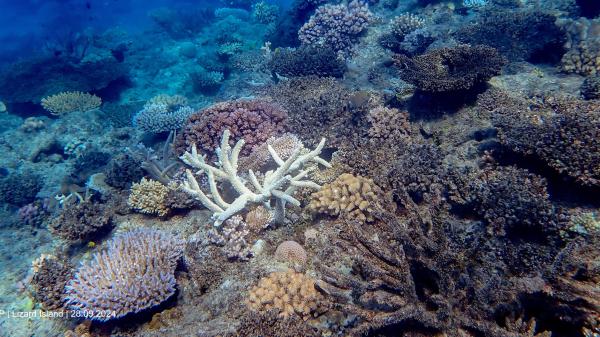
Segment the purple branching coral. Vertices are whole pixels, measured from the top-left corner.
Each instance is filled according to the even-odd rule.
[[[174,275],[175,268],[184,248],[184,242],[177,237],[162,231],[150,229],[137,229],[117,237],[109,242],[106,250],[96,253],[89,261],[82,263],[75,275],[65,288],[66,305],[71,309],[84,311],[86,318],[103,321],[122,317],[130,313],[135,313],[159,304],[174,294],[176,281]]]
[[[364,31],[373,19],[373,14],[369,11],[368,4],[360,1],[355,0],[346,5],[326,5],[319,7],[307,23],[302,26],[298,33],[300,41],[304,44],[309,45],[320,45],[338,51],[347,52],[360,34]]]

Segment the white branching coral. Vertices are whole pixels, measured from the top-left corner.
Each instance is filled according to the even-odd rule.
[[[196,198],[206,207],[213,212],[214,225],[219,226],[227,219],[243,210],[248,206],[254,204],[262,204],[274,213],[274,223],[282,223],[285,217],[285,206],[288,202],[299,207],[300,202],[292,196],[298,188],[305,187],[318,190],[321,186],[314,182],[305,179],[312,168],[305,169],[305,165],[310,162],[314,162],[330,168],[330,163],[319,157],[325,143],[323,138],[314,150],[304,153],[301,148],[297,149],[284,161],[271,146],[267,147],[278,168],[259,175],[264,178],[260,182],[253,170],[248,170],[248,179],[242,178],[238,173],[238,160],[239,154],[244,144],[244,140],[240,139],[232,149],[229,144],[230,130],[225,130],[222,137],[220,148],[215,150],[218,158],[217,167],[207,164],[204,156],[198,154],[194,143],[192,147],[192,152],[185,152],[181,158],[187,165],[199,170],[198,174],[203,172],[207,174],[210,190],[210,195],[205,194],[201,189],[196,179],[190,170],[186,170],[187,179],[182,185],[183,190]],[[233,202],[229,203],[223,199],[217,185],[221,181],[227,181],[239,195]],[[271,201],[274,201],[275,209],[271,208]]]

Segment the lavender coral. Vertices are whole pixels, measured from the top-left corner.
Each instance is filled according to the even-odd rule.
[[[87,318],[102,321],[118,318],[147,309],[159,304],[174,294],[176,281],[174,275],[177,262],[183,253],[184,243],[177,237],[162,231],[150,229],[137,229],[117,237],[109,242],[106,250],[95,253],[89,261],[82,263],[74,276],[65,288],[66,305],[72,309],[84,312]]]
[[[300,41],[304,44],[309,45],[322,45],[337,51],[341,51],[345,52],[349,50],[356,39],[367,27],[373,18],[373,14],[369,11],[368,4],[355,0],[346,5],[326,5],[319,7],[307,23],[302,26],[298,33]]]
[[[216,104],[190,116],[190,117],[182,132],[175,141],[176,152],[181,154],[192,149],[192,144],[205,151],[211,151],[218,146],[223,130],[229,130],[233,141],[243,138],[248,146],[241,154],[246,155],[257,145],[261,144],[270,137],[283,133],[285,129],[285,121],[288,113],[279,105],[260,99],[251,100],[244,100],[228,101]]]

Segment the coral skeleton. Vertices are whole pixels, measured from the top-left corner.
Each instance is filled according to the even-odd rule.
[[[200,170],[196,173],[206,172],[210,188],[210,196],[204,193],[200,188],[198,182],[190,170],[186,170],[187,180],[183,182],[182,187],[185,191],[196,198],[206,207],[213,212],[214,225],[219,226],[226,220],[252,204],[262,204],[274,212],[274,222],[281,224],[285,218],[285,206],[288,202],[299,207],[300,203],[292,194],[300,187],[312,188],[318,190],[322,186],[312,181],[303,179],[310,173],[310,169],[303,169],[308,162],[315,162],[328,168],[332,166],[326,161],[318,156],[323,148],[325,141],[324,137],[315,149],[306,153],[302,154],[300,149],[296,149],[292,155],[284,161],[271,146],[267,146],[269,151],[278,167],[275,171],[271,170],[259,175],[264,177],[261,183],[252,169],[248,171],[249,182],[238,174],[238,158],[245,141],[241,138],[232,149],[229,143],[230,131],[225,129],[220,146],[216,151],[218,158],[217,167],[207,164],[204,156],[198,154],[195,144],[193,144],[191,153],[186,151],[181,158],[187,165]],[[217,186],[217,181],[227,181],[239,195],[233,202],[229,203],[224,200]],[[275,201],[275,210],[272,209],[271,201]],[[250,187],[246,186],[250,182]]]

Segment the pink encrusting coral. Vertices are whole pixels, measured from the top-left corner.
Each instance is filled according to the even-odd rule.
[[[192,144],[196,144],[197,148],[210,152],[217,148],[224,130],[229,130],[231,134],[231,143],[243,138],[246,145],[242,151],[242,155],[248,155],[254,147],[263,143],[270,137],[281,134],[286,131],[285,122],[288,114],[282,107],[275,103],[262,99],[252,99],[250,100],[238,100],[219,103],[191,115],[181,134],[177,138],[175,144],[176,152],[181,154],[191,149]]]
[[[298,33],[299,38],[302,43],[308,45],[319,45],[324,46],[336,51],[348,51],[357,38],[367,27],[373,19],[373,14],[369,11],[368,4],[360,1],[355,0],[346,5],[326,5],[319,7],[307,23],[302,26]]]
[[[162,231],[150,229],[137,229],[121,235],[110,241],[106,250],[94,254],[90,260],[82,263],[75,275],[65,288],[66,305],[71,309],[80,311],[85,318],[102,321],[122,317],[130,313],[135,313],[159,304],[174,294],[176,281],[174,274],[177,263],[183,252],[184,242],[177,237]]]

